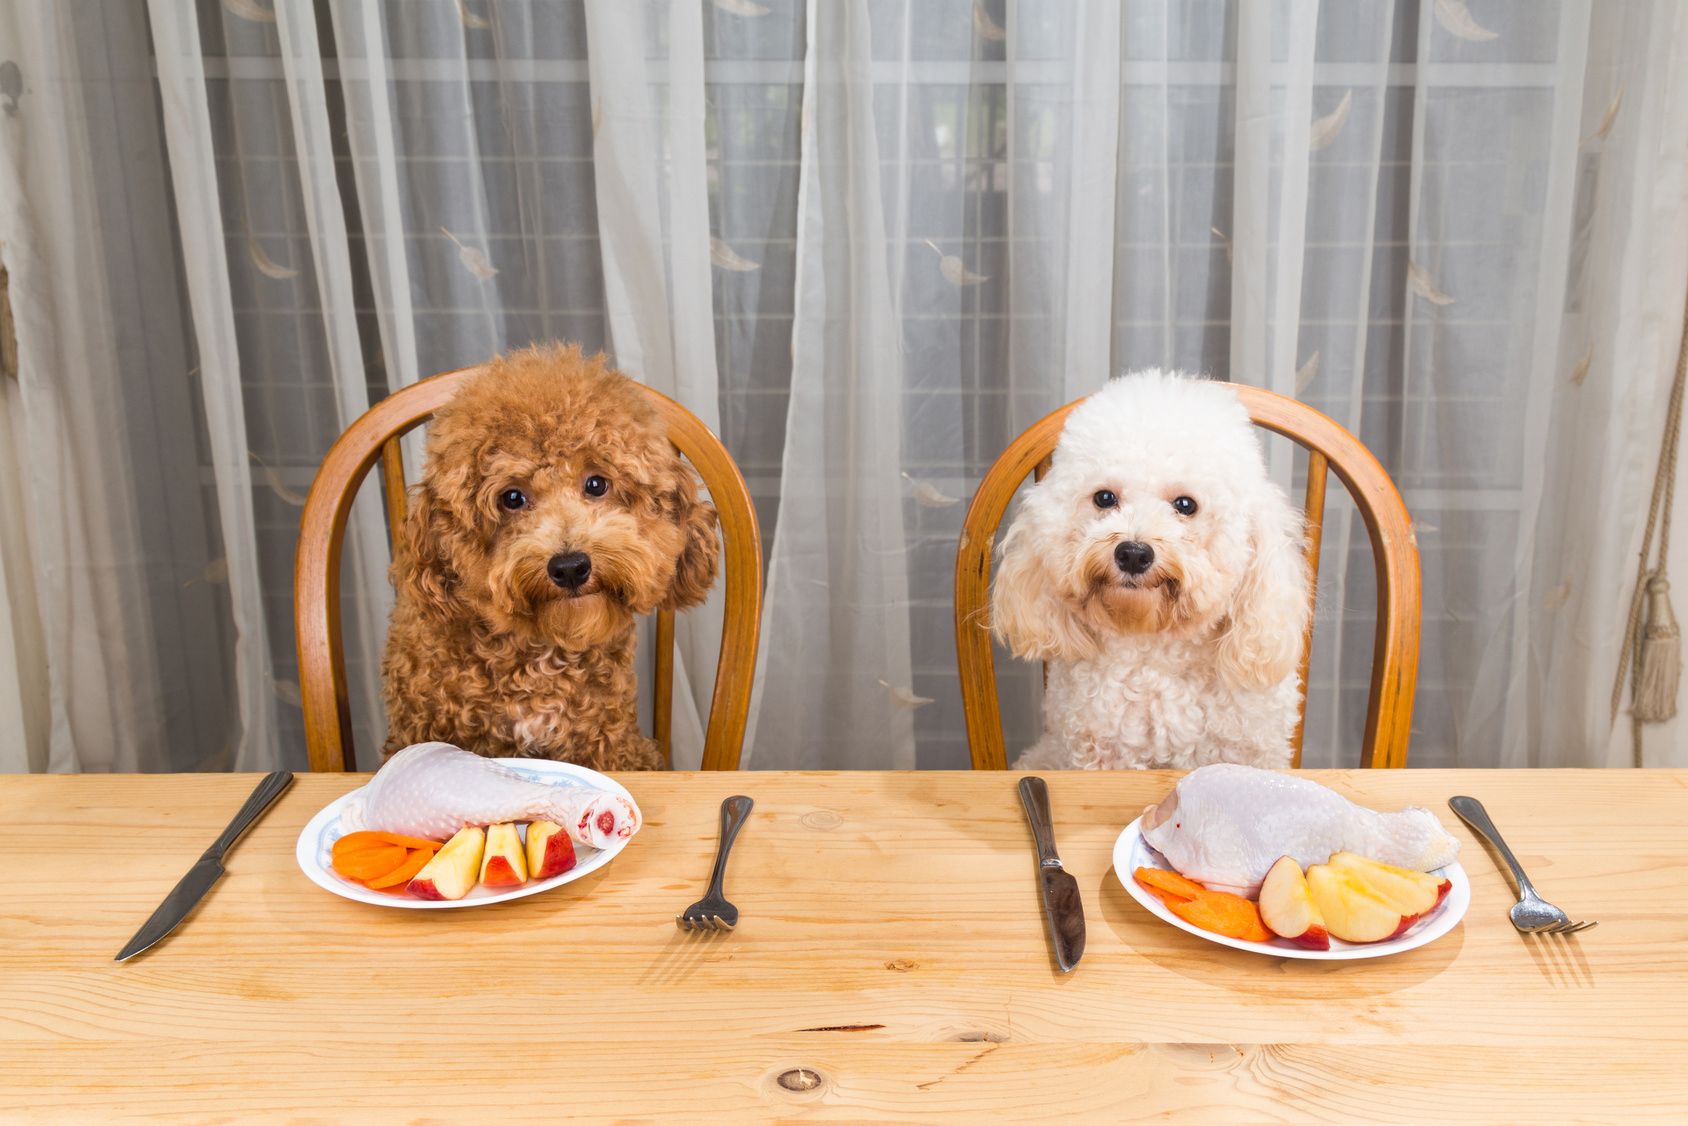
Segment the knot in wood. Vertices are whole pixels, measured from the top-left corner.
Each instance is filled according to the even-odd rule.
[[[822,1076],[813,1069],[799,1068],[786,1070],[777,1076],[776,1081],[780,1087],[793,1092],[810,1092],[821,1086],[824,1081]]]
[[[799,820],[808,828],[820,831],[829,831],[838,828],[843,822],[842,816],[834,810],[828,809],[814,809],[802,815]]]

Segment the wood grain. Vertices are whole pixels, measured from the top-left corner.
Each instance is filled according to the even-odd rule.
[[[393,550],[401,540],[408,510],[407,480],[400,437],[394,436],[381,444],[381,477],[384,506],[388,521],[389,549]]]
[[[1261,388],[1230,384],[1256,425],[1289,438],[1311,451],[1305,511],[1311,532],[1307,556],[1316,574],[1322,531],[1326,467],[1335,472],[1347,488],[1367,528],[1377,571],[1377,615],[1370,691],[1361,762],[1362,766],[1405,767],[1420,641],[1420,569],[1416,540],[1406,507],[1387,472],[1359,440],[1326,415],[1298,401]],[[1029,474],[1046,471],[1068,415],[1082,399],[1047,414],[1016,438],[985,473],[966,514],[956,555],[954,616],[962,700],[974,768],[1006,770],[1008,759],[1002,731],[989,626],[989,582],[996,531],[1013,496]],[[1295,736],[1294,761],[1299,764],[1305,697]],[[1312,637],[1311,624],[1304,645],[1301,671],[1304,684]]]
[[[1317,449],[1309,452],[1304,501],[1306,548],[1310,601],[1317,608],[1318,575],[1322,549],[1324,514],[1329,465],[1328,458]],[[1292,739],[1292,767],[1301,767],[1306,720],[1306,700],[1316,615],[1309,615],[1302,643],[1298,677],[1302,690],[1302,701]]]
[[[355,767],[340,620],[339,573],[346,522],[358,489],[378,457],[383,465],[383,493],[391,535],[399,536],[407,509],[400,437],[424,423],[482,369],[474,367],[421,379],[375,404],[339,437],[320,466],[303,510],[295,561],[295,626],[307,747],[313,771],[344,771]],[[736,770],[741,753],[754,672],[762,604],[762,553],[759,527],[745,480],[718,437],[688,409],[642,384],[676,448],[695,467],[717,509],[723,541],[724,627],[702,762],[704,770]],[[672,708],[673,614],[665,610],[657,614],[658,643],[654,655],[654,732],[667,754]]]
[[[1310,774],[1373,806],[1429,805],[1462,841],[1474,902],[1464,923],[1435,944],[1386,960],[1341,964],[1269,959],[1212,945],[1157,921],[1126,895],[1109,869],[1118,830],[1172,784],[1165,773],[1049,774],[1059,847],[1085,901],[1089,948],[1073,975],[1054,972],[1037,903],[1030,839],[1010,776],[991,772],[622,776],[647,814],[644,831],[600,874],[529,899],[460,912],[387,911],[338,899],[308,883],[292,859],[297,832],[318,808],[363,779],[332,773],[302,777],[229,857],[229,873],[186,925],[157,948],[122,966],[110,959],[244,800],[256,776],[0,777],[0,845],[9,881],[0,934],[0,1116],[10,1118],[335,1119],[957,1119],[1000,1117],[1276,1122],[1676,1121],[1688,1095],[1680,1054],[1688,1047],[1688,838],[1688,771],[1347,771]],[[1504,917],[1512,896],[1498,868],[1444,805],[1454,792],[1481,797],[1545,894],[1600,927],[1571,939],[1525,939]],[[681,935],[672,915],[701,892],[712,858],[719,799],[740,790],[758,802],[735,852],[726,887],[744,917],[731,936]],[[791,1091],[777,1077],[799,1070],[817,1086]]]

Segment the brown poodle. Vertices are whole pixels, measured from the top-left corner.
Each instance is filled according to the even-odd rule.
[[[701,603],[715,578],[719,549],[714,507],[700,498],[697,478],[670,443],[649,399],[634,382],[571,345],[520,350],[496,359],[436,415],[428,433],[426,466],[390,571],[397,594],[383,667],[389,733],[386,754],[416,742],[442,740],[483,755],[554,758],[608,770],[662,768],[660,750],[637,728],[634,619],[659,608],[680,609]]]

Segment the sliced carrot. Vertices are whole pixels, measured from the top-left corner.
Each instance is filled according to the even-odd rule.
[[[336,852],[342,849],[355,850],[373,847],[395,845],[409,849],[421,849],[436,850],[443,846],[441,842],[381,831],[359,831],[344,835],[335,842],[334,848]]]
[[[371,889],[380,889],[409,881],[414,876],[427,864],[434,854],[434,849],[413,849],[406,860],[396,868],[382,876],[365,881]]]
[[[400,845],[409,849],[420,849],[428,851],[437,851],[443,846],[443,842],[414,837],[396,833],[374,831],[374,836],[390,844]]]
[[[415,898],[408,890],[408,883],[376,888],[371,888],[383,895],[396,897]]]
[[[1201,895],[1188,900],[1174,899],[1167,901],[1167,906],[1174,914],[1196,926],[1228,937],[1255,942],[1269,942],[1273,936],[1261,920],[1258,908],[1254,902],[1229,893],[1206,891]]]
[[[335,841],[331,850],[331,857],[339,858],[370,850],[391,847],[389,842],[376,841],[361,833],[354,833],[342,837]]]
[[[335,856],[332,861],[335,872],[353,879],[366,880],[378,878],[387,874],[408,860],[408,851],[402,847],[389,845],[378,849],[350,850],[343,855]]]
[[[1157,895],[1164,903],[1173,899],[1189,900],[1208,893],[1208,889],[1174,871],[1140,866],[1133,874],[1138,883]]]

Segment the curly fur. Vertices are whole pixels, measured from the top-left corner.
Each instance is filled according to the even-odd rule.
[[[1234,391],[1214,383],[1173,373],[1149,371],[1121,376],[1074,410],[1066,422],[1049,473],[1026,494],[1004,539],[992,594],[993,630],[1018,656],[1048,661],[1042,736],[1016,763],[1017,768],[1189,768],[1222,760],[1272,768],[1288,766],[1301,693],[1296,667],[1310,607],[1302,516],[1267,474],[1259,440]],[[1154,550],[1154,565],[1142,576],[1126,576],[1113,560],[1117,543],[1144,542]],[[1197,501],[1196,514],[1182,517],[1170,503],[1182,495]],[[1116,507],[1100,509],[1093,498],[1102,489],[1118,495]]]
[[[635,383],[572,345],[520,350],[496,359],[437,414],[429,430],[426,462],[390,572],[397,593],[382,670],[389,731],[385,754],[417,742],[443,740],[483,755],[554,758],[605,770],[660,768],[661,752],[639,729],[636,715],[635,618],[661,608],[680,609],[701,603],[716,576],[719,548],[715,509],[699,496],[697,478],[672,447],[648,398]],[[591,557],[591,578],[576,593],[551,582],[546,565],[554,554],[577,551]],[[498,498],[514,487],[528,498],[524,508],[507,512]],[[592,498],[582,485],[593,474],[609,480],[607,495]]]

